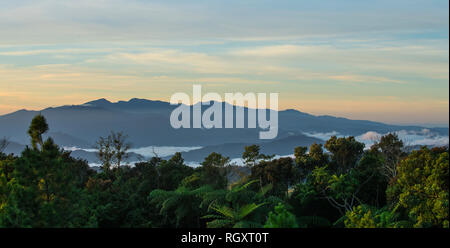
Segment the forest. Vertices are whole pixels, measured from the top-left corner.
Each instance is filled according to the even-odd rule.
[[[97,145],[99,158],[102,163],[101,170],[93,170],[86,161],[71,157],[70,152],[63,150],[50,138],[44,140],[43,135],[50,129],[44,116],[36,115],[28,128],[31,146],[26,148],[20,156],[2,153],[9,142],[5,139],[0,140],[0,227],[5,228],[269,228],[449,228],[449,147],[422,148],[409,151],[395,133],[385,135],[369,148],[352,137],[332,137],[323,144],[314,144],[309,147],[298,147],[293,151],[295,158],[287,157],[275,159],[273,155],[261,154],[258,144],[246,147],[242,155],[246,166],[237,166],[230,163],[230,159],[214,152],[207,156],[198,168],[186,166],[180,152],[165,160],[156,156],[147,161],[139,162],[132,166],[127,164],[127,151],[130,147],[125,134],[112,132],[108,137],[99,138]]]

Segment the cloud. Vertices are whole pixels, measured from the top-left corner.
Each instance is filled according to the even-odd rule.
[[[436,134],[432,132],[428,129],[424,129],[420,131],[409,131],[403,130],[396,132],[401,140],[403,140],[406,146],[407,145],[413,146],[416,145],[440,146],[444,146],[449,145],[449,137],[447,136],[443,136]]]
[[[320,132],[314,132],[310,133],[306,132],[302,133],[305,134],[307,136],[308,136],[320,139],[325,141],[330,139],[333,136],[340,136],[339,132],[333,131],[331,132],[322,133]]]
[[[153,157],[156,153],[158,157],[163,157],[173,155],[177,152],[186,152],[199,149],[203,148],[201,147],[186,147],[164,146],[148,146],[150,147],[145,147],[135,148],[129,149],[129,152],[135,153],[139,155],[141,155],[147,158]],[[94,153],[98,151],[97,149],[91,148],[68,147],[67,147],[64,147],[64,150],[69,151],[84,151]]]
[[[376,141],[380,139],[383,136],[378,133],[373,131],[370,131],[358,137],[362,140],[367,141],[373,141],[371,142]]]
[[[0,56],[24,56],[49,54],[52,55],[71,54],[76,55],[94,53],[94,54],[99,53],[111,52],[119,49],[103,48],[67,48],[59,49],[61,48],[56,48],[54,49],[32,49],[26,50],[10,51],[6,51],[0,52]]]
[[[235,50],[230,53],[235,56],[256,57],[278,57],[293,56],[297,56],[315,49],[319,49],[318,47],[308,46],[310,47],[305,46],[291,45],[277,45],[275,46],[266,46],[251,48],[243,49],[239,49]]]
[[[151,52],[129,53],[117,53],[108,55],[99,60],[91,60],[88,62],[94,63],[103,61],[111,63],[127,64],[136,64],[160,66],[162,64],[170,66],[174,66],[179,70],[182,68],[198,71],[196,72],[215,73],[227,73],[227,69],[230,65],[223,62],[221,59],[214,56],[203,53],[186,52],[172,49],[151,49]]]
[[[406,81],[391,79],[383,77],[370,76],[362,75],[335,75],[333,76],[329,76],[330,79],[339,81],[350,82],[355,82],[359,83],[363,82],[380,83],[389,83],[402,84],[406,84],[407,82]]]
[[[399,136],[399,139],[403,141],[405,146],[414,146],[418,145],[423,146],[449,146],[449,137],[440,135],[435,133],[428,129],[423,129],[419,131],[413,131],[403,130],[392,132]],[[375,142],[379,141],[382,136],[387,135],[387,133],[383,134],[378,133],[374,131],[369,131],[355,137],[356,140],[365,144],[365,149],[369,149]],[[334,131],[333,132],[321,133],[304,133],[305,135],[321,139],[325,141],[331,138],[331,136],[346,137],[338,132]]]

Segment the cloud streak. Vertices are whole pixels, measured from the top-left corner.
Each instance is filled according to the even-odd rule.
[[[405,146],[449,146],[449,137],[447,136],[440,135],[431,131],[428,129],[424,129],[419,131],[414,131],[402,130],[394,132],[393,133],[397,134],[400,140],[402,140]],[[365,144],[365,149],[369,149],[375,142],[379,141],[382,136],[387,134],[381,134],[374,131],[369,131],[355,137],[356,140]],[[323,133],[304,133],[305,135],[321,139],[325,141],[329,139],[333,136],[342,137],[347,137],[338,132],[334,131],[333,132]]]

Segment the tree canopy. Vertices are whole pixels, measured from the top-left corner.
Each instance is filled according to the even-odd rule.
[[[407,153],[402,141],[394,134],[386,134],[369,149],[352,137],[331,137],[324,145],[315,143],[308,147],[298,147],[293,151],[295,159],[288,157],[274,158],[260,153],[259,145],[246,146],[242,156],[246,164],[242,167],[232,164],[229,158],[217,152],[210,153],[197,169],[186,165],[181,153],[175,153],[170,159],[163,159],[156,156],[132,165],[126,162],[130,146],[124,133],[114,132],[98,140],[98,157],[102,164],[100,171],[94,171],[86,161],[73,158],[71,153],[60,148],[52,138],[43,139],[43,134],[50,130],[45,117],[39,114],[32,120],[28,132],[32,147],[26,147],[20,155],[2,153],[9,142],[5,139],[0,140],[0,227],[153,227],[176,228],[239,228],[246,227],[289,228],[327,227],[344,228],[377,228],[432,227],[449,228],[449,147],[422,148]]]

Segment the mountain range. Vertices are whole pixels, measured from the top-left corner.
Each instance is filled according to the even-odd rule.
[[[82,104],[49,108],[38,111],[20,110],[0,117],[0,137],[7,137],[11,142],[7,152],[19,153],[29,142],[27,130],[32,118],[40,112],[47,120],[51,131],[46,135],[52,137],[58,145],[65,147],[92,148],[100,136],[106,136],[112,131],[122,131],[128,135],[128,139],[135,148],[152,146],[203,147],[200,149],[184,152],[183,155],[187,161],[199,161],[211,152],[215,151],[231,157],[241,157],[244,145],[255,144],[260,144],[262,152],[269,154],[293,154],[293,148],[300,145],[307,146],[313,143],[323,143],[324,139],[313,134],[334,133],[345,136],[358,136],[368,132],[374,132],[382,134],[395,131],[422,132],[425,127],[392,125],[383,123],[363,120],[353,120],[330,116],[317,116],[290,109],[278,112],[279,120],[278,138],[271,140],[259,140],[260,129],[256,128],[188,129],[173,129],[170,124],[170,114],[177,106],[167,102],[133,98],[128,101],[111,102],[105,99],[100,99]],[[448,136],[449,128],[429,128],[428,131],[436,135]],[[96,162],[92,152],[77,151],[73,153],[92,162]],[[233,106],[234,111],[240,107]],[[246,117],[248,109],[244,108]],[[209,107],[203,106],[202,111]]]

